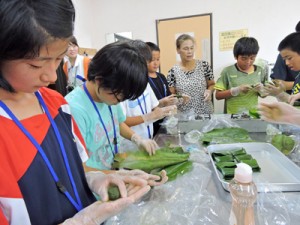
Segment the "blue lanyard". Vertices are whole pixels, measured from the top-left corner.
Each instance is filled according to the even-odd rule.
[[[75,194],[76,200],[77,201],[75,201],[66,188],[59,179],[43,149],[42,148],[34,138],[26,129],[12,112],[2,101],[0,101],[0,105],[4,110],[10,117],[19,128],[28,138],[36,148],[41,155],[49,170],[55,182],[57,187],[68,199],[76,209],[78,211],[79,211],[83,208],[73,177],[71,169],[69,163],[61,136],[57,127],[45,103],[39,92],[35,92],[36,97],[37,97],[39,102],[44,110],[48,118],[55,133],[57,141],[59,142],[60,148],[68,174],[71,183]]]
[[[137,100],[140,108],[143,115],[145,115],[146,112],[147,115],[147,109],[146,102],[144,94],[141,96],[143,96],[145,111],[144,113],[144,110],[143,109],[140,101],[139,98]],[[150,128],[149,125],[147,125],[148,135],[148,136],[151,140]]]
[[[95,110],[105,131],[107,139],[111,148],[111,142],[108,133],[108,132],[105,125],[100,113],[96,105],[91,96],[86,87],[86,83],[83,84],[83,85],[85,93],[86,93]],[[113,155],[118,153],[117,139],[116,134],[116,129],[113,117],[111,106],[108,106],[110,113],[113,125],[114,135],[113,143],[114,145],[114,150],[116,151],[112,151]]]
[[[156,90],[157,90],[157,94],[158,93],[160,97],[159,99],[161,99],[167,96],[167,93],[166,86],[163,81],[161,77],[157,75],[159,78],[164,88],[164,96],[162,95],[158,88],[155,84],[151,77],[148,78],[150,79],[148,79]]]
[[[82,81],[83,82],[87,81],[86,80],[86,79],[79,75],[76,75],[76,79],[78,79]]]

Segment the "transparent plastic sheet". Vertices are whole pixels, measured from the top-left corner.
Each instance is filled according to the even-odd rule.
[[[179,119],[178,119],[177,115],[172,115],[174,116],[166,117],[164,120],[160,125],[165,127],[166,128],[166,132],[169,134],[178,134],[178,123]]]
[[[280,132],[293,138],[295,142],[295,146],[292,151],[288,156],[291,160],[299,166],[300,166],[300,127],[298,126],[284,124],[280,124],[279,127]]]
[[[288,202],[283,193],[275,192],[277,193],[267,192],[265,193],[259,193],[257,200],[257,213],[256,217],[259,222],[259,224],[269,225],[278,224],[283,225],[287,225],[291,224],[290,214],[287,205],[288,207]]]
[[[274,135],[275,136],[277,134],[281,134],[282,132],[276,127],[272,124],[268,124],[266,130],[266,142],[269,142],[270,143]]]
[[[189,160],[194,162],[201,163],[209,163],[210,161],[209,155],[203,150],[201,149],[197,150],[199,151],[190,152],[190,155]]]
[[[299,166],[300,166],[300,135],[297,135],[293,137],[296,143],[294,148],[292,152],[288,155],[288,159],[289,157],[293,162]]]
[[[217,128],[226,128],[235,127],[239,127],[239,125],[232,121],[234,120],[230,119],[230,115],[226,114],[223,115],[212,115],[212,116],[208,123],[205,126],[204,125],[200,131],[205,133]]]
[[[190,110],[186,112],[182,112],[178,111],[177,116],[180,121],[189,121],[196,120],[196,115],[193,109]]]
[[[201,139],[203,137],[203,133],[201,133],[201,132],[197,130],[193,130],[184,135],[184,138],[186,142],[191,143],[198,143]]]
[[[300,216],[300,203],[299,205],[300,197],[299,192],[290,192],[270,191],[272,188],[268,181],[264,180],[260,183],[265,183],[263,188],[263,192],[258,193],[256,205],[256,219],[259,225],[274,225],[272,224],[284,225],[299,224]],[[261,182],[257,181],[255,182]]]
[[[200,164],[196,163],[193,163],[193,170],[171,182],[168,182],[161,186],[153,188],[148,195],[143,198],[140,202],[134,204],[120,214],[109,219],[104,225],[134,225],[138,224],[149,225],[178,225],[209,224],[223,224],[224,218],[228,219],[228,209],[223,207],[221,202],[206,189],[209,181],[212,175],[211,171]]]

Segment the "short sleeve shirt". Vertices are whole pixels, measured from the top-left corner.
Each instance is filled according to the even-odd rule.
[[[268,79],[262,67],[255,66],[255,71],[250,74],[245,73],[237,69],[236,64],[231,66],[224,68],[219,79],[217,81],[215,87],[216,90],[222,91],[231,89],[233,87],[237,87],[244,84],[255,85],[259,83],[263,83]],[[239,113],[257,106],[258,102],[258,93],[253,90],[248,91],[250,92],[245,93],[241,93],[237,96],[225,99],[227,107],[227,113],[232,114]]]
[[[207,61],[196,60],[196,64],[194,69],[190,71],[185,71],[178,65],[174,65],[168,73],[167,79],[169,87],[174,87],[177,94],[186,94],[192,97],[188,104],[180,104],[177,109],[181,112],[187,112],[193,110],[197,115],[206,114],[213,114],[213,105],[211,101],[207,102],[204,101],[204,93],[207,88],[207,80],[214,80],[213,72],[210,66]]]
[[[70,93],[65,97],[69,104],[71,108],[72,115],[74,116],[76,123],[77,123],[85,141],[88,150],[89,158],[85,165],[101,170],[106,170],[110,169],[113,161],[114,153],[114,146],[113,142],[114,136],[114,127],[108,105],[104,103],[95,102],[97,108],[104,123],[105,130],[96,111],[85,92],[81,87],[77,87]],[[125,121],[125,116],[122,111],[121,107],[118,103],[118,105],[112,105],[111,107],[117,136],[117,140],[120,140],[120,135],[119,124]],[[110,143],[107,138],[106,131],[107,131]]]
[[[0,155],[0,224],[21,225],[41,224],[46,225],[60,224],[67,219],[75,215],[78,212],[65,195],[60,192],[46,164],[41,155],[36,148],[25,135],[14,123],[10,117],[0,108]],[[82,162],[87,160],[87,155],[83,139],[70,113],[70,109],[63,97],[55,91],[42,87],[39,91],[60,133],[70,167],[79,196],[84,207],[88,206],[96,200],[86,181],[85,174],[83,169]],[[20,121],[26,129],[34,138],[44,151],[56,174],[61,182],[67,189],[72,197],[76,199],[67,171],[59,143],[46,114],[39,114]]]
[[[127,117],[131,117],[140,116],[144,114],[151,113],[151,112],[154,108],[158,106],[159,103],[149,83],[148,84],[143,94],[136,99],[134,100],[127,100],[123,102],[120,103],[124,112],[125,113]],[[147,124],[143,123],[135,126],[132,126],[131,129],[144,138],[152,138],[153,136],[153,124],[149,124],[149,133],[148,130]]]

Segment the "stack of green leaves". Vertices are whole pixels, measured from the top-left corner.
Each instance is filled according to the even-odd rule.
[[[235,127],[232,127],[228,128],[217,128],[205,133],[201,139],[201,140],[204,145],[209,145],[213,140],[213,142],[218,144],[233,143],[239,143],[250,142],[254,141],[250,138],[248,131],[242,128]]]
[[[139,169],[145,171],[145,172],[159,175],[161,170],[166,170],[169,181],[173,180],[179,175],[181,175],[189,171],[193,168],[192,162],[188,161],[190,153],[186,152],[185,153],[181,147],[175,147],[165,146],[165,147],[158,149],[154,155],[150,156],[147,152],[143,151],[128,152],[124,153],[119,153],[115,155],[114,162],[111,168],[118,169]]]
[[[251,155],[246,152],[244,148],[239,148],[241,149],[237,149],[225,151],[218,151],[214,152],[211,154],[217,169],[220,171],[223,176],[224,180],[229,180],[233,178],[234,176],[234,171],[236,167],[236,164],[242,162],[247,164],[252,167],[253,172],[260,172],[261,169],[258,164],[256,159],[254,159]]]

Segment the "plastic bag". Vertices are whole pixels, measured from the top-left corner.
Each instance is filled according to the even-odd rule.
[[[201,138],[203,135],[204,134],[197,130],[193,130],[184,135],[184,138],[186,142],[191,143],[198,143],[201,139]]]
[[[194,110],[195,109],[190,109],[189,111],[182,113],[184,112],[178,112],[178,114],[177,115],[180,121],[187,121],[196,120],[196,114]]]
[[[287,200],[284,195],[283,193],[277,192],[276,193],[268,192],[268,188],[266,186],[266,192],[262,193],[260,193],[257,199],[257,218],[259,222],[259,224],[276,224],[287,225],[292,224],[290,219],[289,212],[288,208],[286,207],[288,204]]]
[[[205,133],[217,128],[226,128],[235,127],[239,127],[239,125],[234,122],[230,119],[230,115],[226,114],[224,115],[212,115],[212,117],[206,125],[202,127],[201,131]]]
[[[274,135],[275,136],[277,134],[282,134],[282,132],[277,128],[273,125],[272,124],[268,124],[266,130],[266,142],[269,142],[270,143]]]
[[[138,203],[134,204],[122,213],[106,221],[105,225],[134,225],[138,224],[149,225],[175,225],[212,224],[223,224],[224,218],[228,217],[229,213],[228,209],[222,206],[222,204],[218,198],[210,194],[206,189],[212,175],[211,171],[200,164],[194,162],[194,166],[193,170],[171,182],[165,184],[154,188],[152,190],[143,200]]]
[[[165,118],[165,119],[160,125],[165,127],[166,129],[167,134],[178,134],[178,120],[180,120],[176,117],[178,116],[172,116]]]

